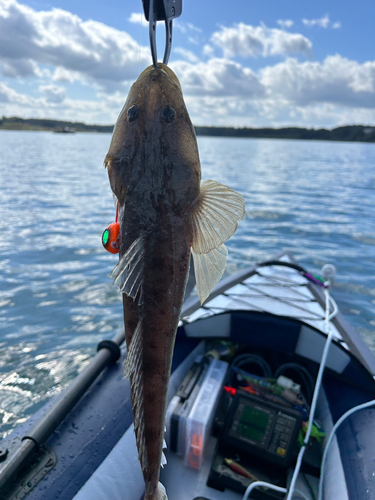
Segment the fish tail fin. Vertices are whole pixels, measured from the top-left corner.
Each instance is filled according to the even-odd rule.
[[[145,495],[144,500],[168,500],[168,497],[165,488],[161,482],[158,482],[158,484],[156,490],[151,493],[148,493],[146,487],[146,491]]]
[[[206,180],[201,185],[200,196],[189,217],[189,227],[192,240],[192,254],[194,262],[198,295],[202,304],[205,301],[224,273],[226,262],[227,251],[224,244],[236,231],[239,221],[245,218],[245,204],[242,196],[228,187],[216,181]]]
[[[164,485],[160,482],[159,481],[157,489],[156,500],[168,500],[168,498]]]

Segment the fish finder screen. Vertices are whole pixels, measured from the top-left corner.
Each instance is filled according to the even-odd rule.
[[[268,425],[269,419],[269,414],[256,408],[248,406],[245,406],[244,408],[237,427],[237,433],[254,441],[261,442],[265,434]]]

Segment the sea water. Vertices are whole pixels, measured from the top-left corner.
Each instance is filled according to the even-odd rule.
[[[108,276],[119,258],[103,250],[101,235],[106,226],[115,220],[115,209],[103,161],[111,138],[110,134],[58,134],[39,132],[0,131],[0,435],[6,436],[11,430],[69,384],[95,353],[98,342],[104,338],[111,338],[123,325],[121,296]],[[300,264],[312,272],[319,272],[325,263],[333,263],[338,270],[333,295],[345,317],[375,353],[375,144],[280,140],[216,138],[198,137],[203,177],[217,180],[240,192],[246,200],[246,218],[227,244],[229,254],[226,274],[274,256],[284,250],[291,251]]]

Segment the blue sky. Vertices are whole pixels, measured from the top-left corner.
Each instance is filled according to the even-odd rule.
[[[187,105],[193,121],[196,125],[334,127],[339,125],[360,123],[373,125],[375,121],[375,9],[373,0],[366,0],[355,4],[349,1],[241,0],[231,2],[220,0],[184,0],[182,17],[174,22],[174,36],[170,65],[180,79]],[[132,82],[150,61],[146,21],[141,22],[141,0],[74,1],[70,0],[57,0],[52,3],[41,0],[0,0],[0,98],[1,114],[6,116],[45,117],[84,121],[88,123],[114,123]],[[164,28],[162,24],[157,28],[160,58],[164,47]]]

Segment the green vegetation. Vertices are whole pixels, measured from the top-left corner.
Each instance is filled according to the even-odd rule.
[[[368,126],[356,125],[354,126],[345,126],[336,128],[331,130],[323,129],[311,129],[292,127],[276,129],[272,128],[239,128],[217,127],[195,127],[197,135],[204,135],[226,137],[261,138],[286,139],[320,140],[333,141],[348,141],[375,142],[375,126]]]
[[[50,119],[24,119],[16,117],[10,117],[8,118],[3,116],[0,120],[0,130],[17,130],[40,131],[60,131],[66,127],[77,132],[101,132],[112,133],[113,129],[113,125],[108,126],[98,125],[90,125],[80,122],[61,121]]]
[[[242,128],[220,127],[195,127],[196,133],[198,135],[225,137],[258,138],[289,139],[317,140],[336,141],[375,142],[375,126],[354,125],[339,127],[331,130],[325,129],[310,129],[294,127],[282,128],[277,129],[271,128]],[[113,125],[104,126],[102,125],[90,125],[80,122],[75,122],[61,121],[49,119],[24,119],[16,117],[10,117],[8,118],[3,116],[0,120],[0,130],[22,130],[45,131],[60,131],[65,127],[78,132],[86,132],[111,133],[113,129]]]

